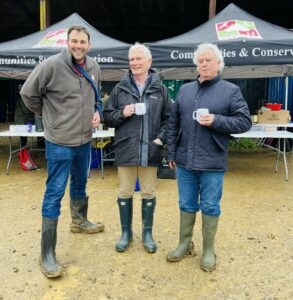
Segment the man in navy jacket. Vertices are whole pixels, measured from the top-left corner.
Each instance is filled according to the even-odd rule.
[[[251,119],[247,104],[243,98],[239,87],[220,78],[220,73],[224,67],[223,55],[215,44],[201,44],[194,53],[194,61],[199,75],[196,81],[183,85],[179,92],[170,117],[166,137],[168,148],[168,159],[170,168],[176,168],[178,183],[180,214],[180,235],[178,247],[167,255],[167,261],[179,261],[192,250],[193,244],[191,240],[197,212],[201,209],[202,217],[203,252],[201,259],[201,268],[206,271],[213,271],[216,265],[216,257],[214,251],[214,243],[219,217],[221,213],[220,202],[222,194],[224,174],[227,168],[229,134],[247,132],[251,126]],[[198,112],[201,108],[206,108],[206,113],[199,116]]]

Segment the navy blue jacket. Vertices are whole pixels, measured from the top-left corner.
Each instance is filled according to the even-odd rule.
[[[231,83],[223,80],[218,76],[212,80],[201,83],[197,80],[193,82],[183,85],[180,89],[169,120],[168,129],[166,135],[166,141],[168,148],[168,161],[175,161],[177,165],[191,170],[214,171],[225,171],[227,168],[228,145],[230,134],[246,132],[252,127],[251,119],[247,104],[243,98],[239,87]],[[208,108],[210,113],[216,115],[213,124],[209,127],[203,126],[193,119],[192,113],[199,108]]]

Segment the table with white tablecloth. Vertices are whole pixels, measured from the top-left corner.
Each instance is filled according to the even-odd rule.
[[[287,139],[293,139],[293,133],[286,130],[289,127],[293,127],[292,123],[287,124],[258,124],[253,126],[252,129],[244,133],[238,134],[230,134],[235,138],[248,138],[259,139],[274,138],[278,139],[278,144],[277,148],[273,148],[277,151],[277,156],[275,168],[275,171],[278,172],[278,164],[282,154],[285,170],[285,180],[289,181],[288,180],[289,176],[288,175],[288,168],[286,154],[286,143]],[[282,130],[277,130],[281,128],[285,128]]]
[[[14,153],[18,153],[21,149],[20,145],[14,149],[13,150],[12,141],[12,137],[27,137],[29,138],[44,137],[44,132],[38,132],[34,130],[34,127],[31,132],[28,132],[28,131],[25,125],[12,125],[11,127],[10,125],[10,130],[6,131],[0,132],[0,137],[7,137],[9,142],[8,147],[9,145],[9,152],[8,161],[6,169],[6,173],[8,176],[9,172],[9,169],[11,161],[14,157]],[[95,130],[92,135],[93,139],[98,139],[102,142],[104,138],[109,138],[114,137],[114,131],[112,130]],[[101,147],[101,168],[102,176],[104,179],[104,167],[103,150]]]

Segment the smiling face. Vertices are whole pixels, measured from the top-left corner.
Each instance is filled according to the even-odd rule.
[[[84,59],[86,56],[90,48],[90,43],[88,37],[88,36],[85,32],[81,31],[74,30],[70,33],[68,41],[68,48],[75,61],[79,64],[83,63]]]
[[[201,81],[210,80],[211,80],[216,77],[219,71],[220,63],[216,55],[212,49],[208,49],[198,56],[197,63],[197,69],[200,76]]]
[[[146,58],[143,48],[136,48],[131,51],[129,55],[129,62],[130,68],[134,77],[138,77],[147,76],[149,68],[150,68],[152,61],[152,59],[150,58]]]

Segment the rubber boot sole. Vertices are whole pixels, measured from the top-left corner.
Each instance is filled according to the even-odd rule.
[[[122,252],[126,252],[129,248],[130,244],[132,243],[133,239],[129,241],[128,245],[124,248],[123,249],[121,248],[117,248],[117,246],[115,246],[115,249],[116,251],[121,253]]]
[[[212,272],[216,269],[216,265],[215,265],[211,267],[207,267],[201,266],[200,269],[206,272]]]
[[[202,266],[201,264],[200,269],[206,272],[213,272],[216,268],[216,261],[215,264],[212,266]],[[216,254],[215,256],[215,261],[216,259]]]
[[[158,250],[156,249],[158,248],[152,249],[144,245],[144,250],[148,253],[154,253]]]
[[[196,256],[197,254],[194,249],[194,244],[192,240],[189,245],[189,247],[186,251],[183,256],[177,257],[173,256],[169,256],[169,254],[168,254],[166,259],[168,260],[166,261],[173,262],[178,262],[185,258],[189,256],[192,257]]]
[[[48,278],[55,278],[62,277],[63,275],[63,268],[60,264],[59,267],[60,265],[60,270],[59,270],[55,272],[49,272],[45,271],[45,270],[42,264],[41,259],[40,257],[39,261],[40,267],[43,274]]]
[[[72,224],[70,225],[70,229],[72,233],[82,233],[91,234],[100,232],[104,231],[105,227],[104,224],[100,223],[96,223],[97,227],[91,228],[81,226],[77,224]]]

